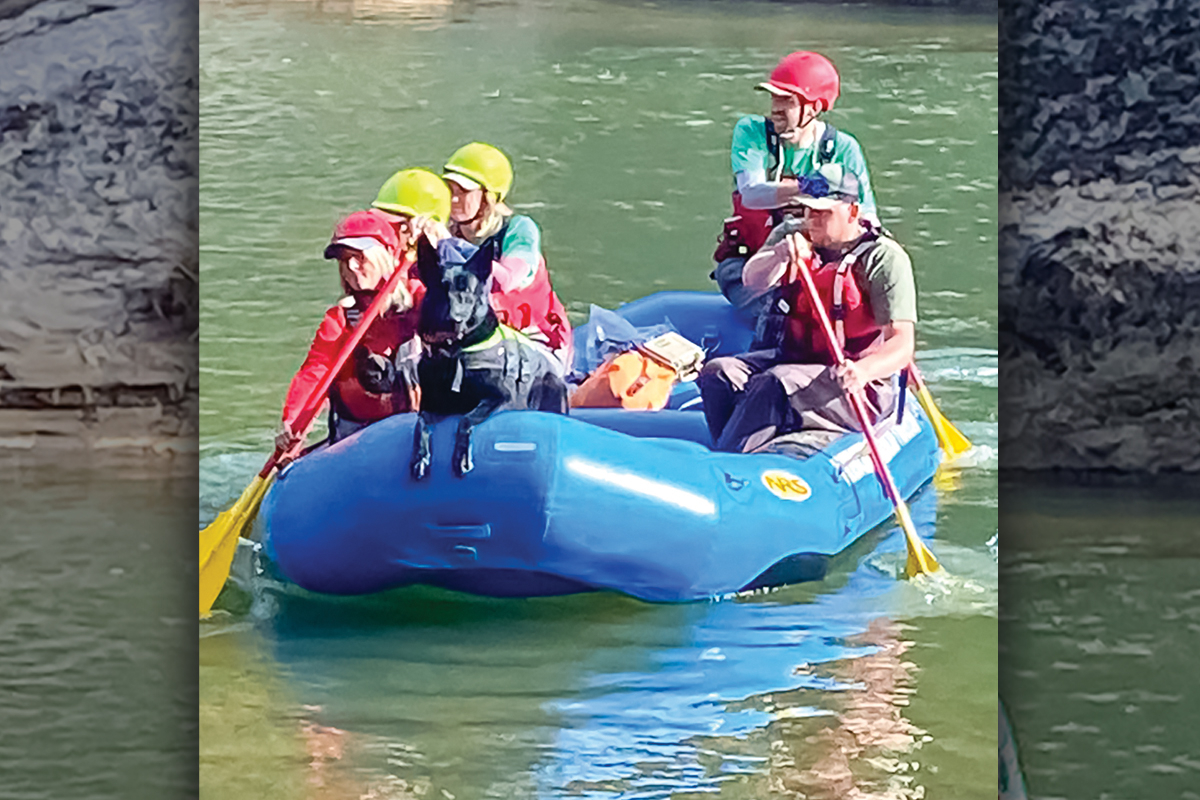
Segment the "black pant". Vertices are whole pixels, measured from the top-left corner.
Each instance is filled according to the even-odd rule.
[[[779,435],[804,429],[846,432],[860,429],[857,417],[839,384],[833,366],[781,362],[776,350],[746,352],[737,356],[714,359],[706,364],[698,379],[707,423],[716,449],[731,452],[747,452],[757,449]],[[868,385],[864,398],[873,422],[892,413],[899,395],[894,380],[878,380]],[[745,366],[750,375],[742,390],[735,389],[730,379],[731,371],[739,366],[735,361]]]

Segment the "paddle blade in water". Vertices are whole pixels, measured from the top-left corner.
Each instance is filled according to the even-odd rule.
[[[231,508],[223,512],[199,534],[199,617],[207,617],[212,606],[228,578],[239,538],[257,510],[269,481],[257,475]]]
[[[907,552],[906,573],[909,578],[940,571],[942,567],[932,553],[925,545],[917,533],[906,503],[897,497],[895,505],[896,514],[906,539]]]

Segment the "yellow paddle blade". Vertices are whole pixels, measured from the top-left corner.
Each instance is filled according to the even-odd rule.
[[[230,509],[223,512],[199,534],[199,617],[208,617],[212,606],[228,578],[239,538],[259,507],[270,481],[257,475]]]
[[[907,576],[911,578],[924,574],[930,574],[940,571],[942,567],[932,553],[918,536],[905,502],[897,497],[895,507],[896,515],[906,538],[907,554],[906,568]]]
[[[946,419],[937,407],[927,387],[922,384],[918,387],[918,397],[933,426],[940,445],[947,457],[951,459],[958,457],[972,447],[971,442]]]

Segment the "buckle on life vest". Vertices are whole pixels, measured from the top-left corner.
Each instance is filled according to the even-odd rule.
[[[844,304],[835,304],[830,309],[830,318],[834,321],[844,321],[847,315],[847,311]]]

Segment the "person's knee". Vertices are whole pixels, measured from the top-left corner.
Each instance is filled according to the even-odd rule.
[[[785,385],[781,378],[772,371],[766,371],[752,376],[747,380],[746,389],[747,394],[753,394],[757,395],[765,393],[786,394],[786,390]]]
[[[709,360],[703,366],[697,380],[711,381],[715,378],[722,378],[728,381],[729,369],[731,363],[737,360],[735,357],[720,357]]]

